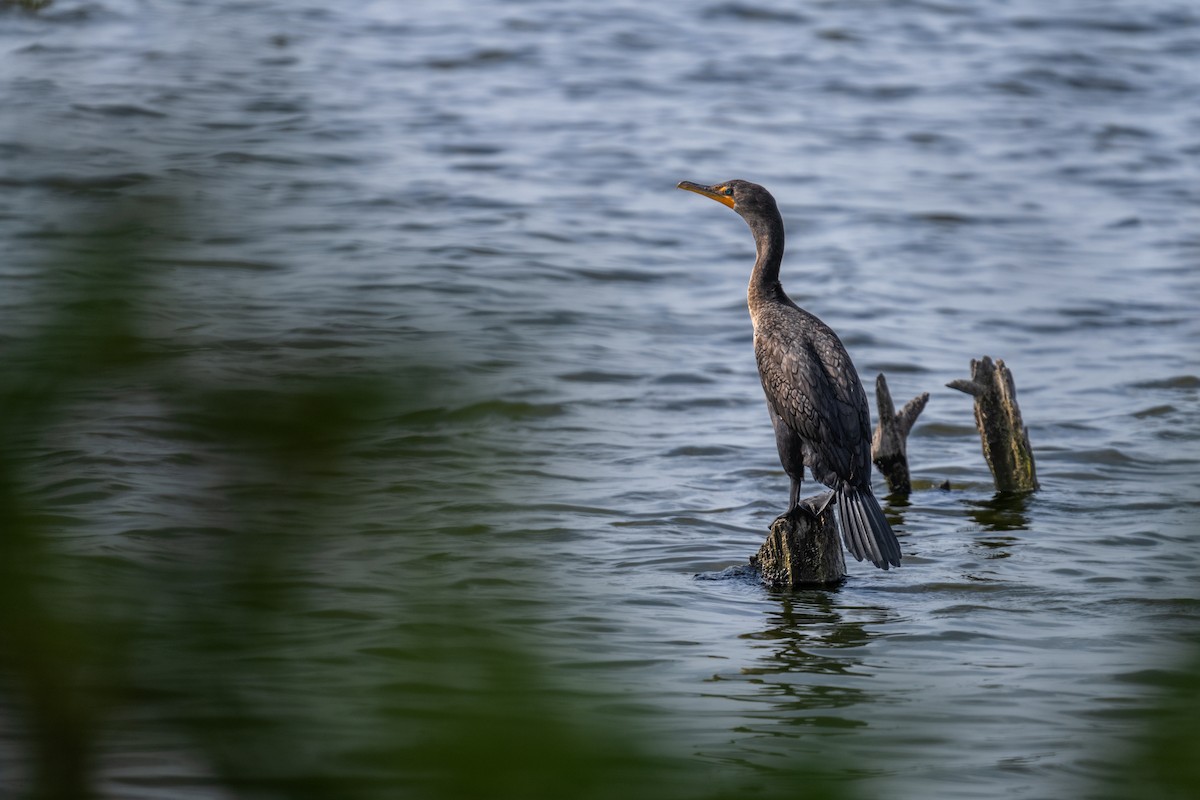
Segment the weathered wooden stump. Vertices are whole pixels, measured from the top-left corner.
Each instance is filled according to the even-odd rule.
[[[975,420],[981,435],[983,454],[993,474],[997,490],[1015,492],[1036,490],[1038,486],[1033,455],[1016,397],[1015,385],[1011,373],[1002,360],[993,361],[985,355],[981,360],[971,359],[971,379],[959,379],[946,384],[951,388],[957,389],[973,396]]]
[[[784,588],[827,586],[840,584],[847,577],[842,545],[831,505],[826,505],[828,494],[802,499],[801,503],[814,513],[825,504],[825,508],[817,520],[801,514],[794,520],[782,517],[775,521],[766,540],[756,555],[750,558],[751,565],[758,569],[763,582],[771,587]]]
[[[874,432],[872,443],[872,461],[885,477],[891,494],[909,494],[911,490],[911,481],[906,452],[906,440],[916,420],[928,402],[929,393],[923,393],[907,402],[897,414],[884,376],[881,372],[876,379],[876,394],[879,423]]]

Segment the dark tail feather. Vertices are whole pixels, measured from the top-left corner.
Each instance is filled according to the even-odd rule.
[[[857,560],[861,561],[865,558],[881,569],[887,570],[891,566],[900,566],[901,554],[898,541],[885,517],[879,504],[868,487],[857,488],[845,486],[837,492],[837,506],[839,522],[846,547]]]

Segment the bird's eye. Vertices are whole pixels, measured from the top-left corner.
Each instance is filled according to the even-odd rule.
[[[733,192],[732,188],[726,185],[722,191],[723,194],[727,196],[732,196]]]

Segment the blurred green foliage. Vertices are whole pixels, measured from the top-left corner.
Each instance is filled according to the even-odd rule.
[[[1102,787],[1085,795],[1112,800],[1131,798],[1154,798],[1158,800],[1190,800],[1200,795],[1200,640],[1183,655],[1175,670],[1147,670],[1130,675],[1126,679],[1150,689],[1153,700],[1148,708],[1131,709],[1128,713],[1140,723],[1136,737],[1121,752],[1098,754],[1104,759],[1100,767],[1109,774]]]
[[[294,798],[835,798],[852,796],[856,774],[839,768],[836,752],[819,770],[803,763],[777,770],[704,761],[599,715],[584,695],[558,686],[536,651],[457,586],[497,550],[481,496],[458,506],[430,495],[424,474],[484,487],[494,459],[486,440],[454,441],[463,434],[427,400],[429,385],[450,377],[431,364],[377,365],[333,374],[243,370],[240,378],[216,380],[187,361],[198,344],[156,332],[155,311],[188,312],[148,265],[168,263],[177,232],[158,215],[117,215],[74,237],[77,249],[51,255],[43,266],[32,327],[0,326],[0,713],[6,718],[0,763],[18,764],[19,774],[0,775],[0,788],[39,800],[120,796],[111,772],[131,754],[190,764],[199,797]],[[130,397],[145,398],[155,417],[140,424],[167,430],[181,451],[149,473],[176,465],[183,481],[196,479],[178,508],[135,507],[121,515],[88,492],[89,479],[55,459],[63,440],[89,430],[88,417]],[[1097,796],[1192,797],[1199,782],[1200,667],[1163,680],[1161,705],[1147,715],[1146,737],[1120,763],[1121,793]],[[376,532],[380,548],[411,552],[400,573],[375,570],[355,485],[379,468],[406,478],[384,502],[394,504],[394,525]],[[170,780],[157,794],[153,769],[140,773],[135,763],[120,771],[118,785],[140,786],[144,796],[174,796]],[[101,465],[105,458],[85,438],[72,444]]]
[[[149,264],[169,263],[168,243],[180,238],[161,217],[143,213],[115,216],[72,237],[72,251],[53,254],[43,266],[31,328],[9,323],[0,332],[0,589],[0,712],[17,720],[9,727],[26,774],[0,776],[3,787],[40,800],[112,796],[112,762],[129,752],[193,762],[193,781],[220,796],[300,798],[594,798],[731,796],[708,780],[716,767],[702,769],[642,735],[596,717],[575,693],[555,686],[535,651],[454,586],[494,549],[478,489],[460,509],[422,488],[421,475],[440,471],[451,481],[484,486],[493,458],[476,430],[468,444],[425,398],[440,367],[419,363],[309,375],[262,364],[261,377],[218,380],[188,364],[199,344],[161,334],[155,316],[188,313]],[[172,468],[207,478],[186,493],[187,508],[140,507],[115,516],[95,478],[78,475],[80,462],[106,464],[103,452],[88,452],[88,416],[112,413],[132,398],[153,408],[154,419],[139,422],[147,441],[123,442],[124,450],[162,450],[155,430],[166,430],[182,451],[150,473]],[[346,490],[371,468],[411,477],[395,490],[395,526],[379,532],[385,547],[411,551],[410,567],[397,574],[372,573],[367,555],[339,551],[345,538],[361,543],[364,524]],[[71,437],[75,455],[66,467],[55,460]],[[135,769],[116,780],[137,786],[140,779]]]

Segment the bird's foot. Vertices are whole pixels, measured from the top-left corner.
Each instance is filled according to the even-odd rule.
[[[781,521],[787,521],[793,524],[798,524],[803,520],[809,524],[815,524],[819,523],[819,518],[806,504],[798,503],[789,510],[775,519],[772,524],[772,528]]]

